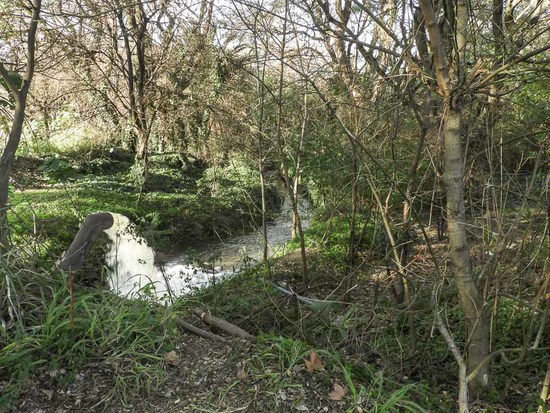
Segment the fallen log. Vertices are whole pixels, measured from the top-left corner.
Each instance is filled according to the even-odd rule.
[[[227,341],[225,338],[213,333],[206,331],[195,326],[181,319],[176,319],[176,324],[181,328],[201,337],[218,341],[223,341],[221,342]]]
[[[204,311],[195,307],[193,307],[188,310],[195,315],[208,325],[215,327],[233,336],[239,337],[245,339],[251,339],[253,335],[251,335],[244,330],[237,326],[224,320],[211,315]]]

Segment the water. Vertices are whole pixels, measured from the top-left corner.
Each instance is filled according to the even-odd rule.
[[[113,242],[106,258],[108,265],[112,270],[109,278],[112,290],[121,295],[130,297],[145,296],[160,299],[165,299],[170,296],[179,296],[192,290],[229,277],[239,271],[253,266],[262,259],[263,253],[261,236],[258,231],[198,246],[182,248],[164,256],[164,262],[159,264],[156,254],[143,238],[135,235],[135,228],[128,218],[122,215],[113,213],[114,223],[110,229],[105,231]],[[292,225],[292,213],[289,201],[283,204],[281,212],[275,220],[268,224],[268,252],[270,257],[278,252],[291,237]],[[301,205],[301,210],[304,230],[308,225],[307,202]]]

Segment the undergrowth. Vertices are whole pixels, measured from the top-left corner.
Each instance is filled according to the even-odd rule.
[[[306,234],[310,275],[307,285],[302,282],[296,241],[286,244],[286,257],[193,292],[192,297],[181,297],[169,310],[141,300],[126,300],[105,291],[76,287],[71,291],[68,275],[51,269],[51,262],[75,235],[79,220],[89,213],[104,209],[136,217],[144,230],[152,230],[160,237],[183,232],[190,236],[229,229],[234,212],[241,217],[254,215],[254,202],[248,203],[255,175],[238,164],[223,169],[213,168],[194,177],[198,184],[189,182],[189,191],[173,188],[173,192],[146,190],[137,206],[138,193],[117,186],[115,177],[101,175],[103,164],[93,165],[97,177],[76,185],[71,182],[39,189],[13,192],[12,241],[34,252],[18,263],[16,257],[1,261],[3,276],[0,280],[2,326],[0,332],[0,373],[2,390],[0,405],[13,406],[29,377],[44,371],[56,371],[55,380],[62,386],[89,364],[98,361],[107,369],[110,389],[105,399],[127,399],[132,393],[152,393],[167,377],[162,355],[175,347],[174,317],[191,305],[200,306],[259,337],[244,364],[257,385],[246,391],[258,402],[257,411],[302,409],[306,390],[315,392],[326,402],[327,392],[336,382],[349,392],[347,404],[332,403],[342,411],[395,412],[451,411],[455,409],[457,365],[434,325],[431,295],[435,282],[426,258],[416,251],[421,266],[411,268],[414,299],[416,350],[405,308],[394,303],[386,270],[389,246],[380,223],[366,219],[355,227],[357,252],[356,267],[349,271],[347,252],[350,222],[340,215],[312,224]],[[547,355],[535,352],[494,362],[493,385],[486,398],[496,406],[507,404],[530,411],[536,410],[538,383],[547,364]],[[492,301],[494,348],[514,348],[524,346],[538,330],[541,321],[521,301],[505,298]],[[440,312],[461,349],[468,340],[451,276],[441,282]],[[163,186],[177,181],[173,167],[184,168],[178,159],[166,160],[167,169],[153,171],[151,181]],[[324,365],[312,372],[304,370],[304,362],[314,350]],[[331,304],[316,308],[302,304],[297,296],[314,296]],[[195,406],[197,411],[216,411],[216,403]],[[347,277],[354,277],[355,288],[347,294]],[[515,397],[511,390],[529,392],[528,396]],[[221,392],[230,393],[239,382],[235,381]],[[541,248],[539,261],[547,260],[547,253]],[[283,294],[274,285],[285,288],[291,294]],[[546,335],[540,348],[549,347]],[[532,265],[530,257],[519,257],[511,265],[523,258]],[[233,187],[242,179],[242,188]]]
[[[67,274],[55,270],[38,272],[16,267],[1,260],[2,271],[5,275],[0,282],[3,300],[0,307],[3,320],[0,341],[0,375],[3,379],[1,383],[0,407],[10,407],[16,401],[28,378],[39,372],[55,372],[55,382],[63,387],[87,364],[98,362],[109,369],[108,380],[111,389],[105,398],[125,399],[134,392],[150,394],[163,380],[165,375],[162,354],[173,349],[173,328],[170,311],[145,301],[124,299],[105,291],[71,287],[72,283]]]
[[[371,246],[377,228],[373,225],[359,250],[360,259],[367,257],[355,270],[357,285],[349,299],[352,305],[339,304],[344,295],[345,243],[349,225],[332,217],[329,221],[315,223],[306,231],[310,277],[307,285],[302,284],[299,254],[293,252],[298,246],[297,241],[286,245],[287,256],[272,263],[269,267],[261,266],[198,292],[195,297],[203,306],[265,339],[263,344],[268,346],[260,350],[251,368],[264,373],[259,375],[276,388],[293,387],[293,366],[301,365],[308,352],[314,349],[337,370],[341,381],[346,383],[354,400],[374,400],[365,411],[384,411],[382,405],[402,391],[408,395],[404,398],[430,411],[452,411],[456,407],[458,366],[435,326],[431,298],[434,282],[418,272],[418,279],[413,279],[415,328],[413,341],[406,311],[395,303],[388,280],[382,281],[369,275],[385,265],[383,251],[373,252]],[[545,334],[538,351],[528,352],[525,343],[531,342],[541,326],[541,318],[535,316],[523,301],[511,297],[492,302],[493,349],[526,348],[507,357],[497,358],[493,366],[493,383],[485,398],[489,406],[514,406],[522,411],[536,411],[538,394],[548,361],[548,338]],[[463,313],[459,306],[452,277],[444,281],[440,307],[441,313],[457,344],[464,349],[467,339]],[[302,296],[331,300],[333,304],[318,308],[304,305],[293,295],[280,294],[273,283]],[[511,392],[511,388],[522,389],[526,394],[520,397]],[[402,407],[394,411],[415,411],[413,407]],[[375,397],[371,395],[378,387],[382,393]]]
[[[127,152],[118,149],[111,152],[107,150],[95,150],[88,154],[82,153],[55,155],[42,159],[19,157],[15,167],[15,185],[10,186],[11,211],[9,215],[12,241],[15,245],[34,236],[40,243],[42,256],[49,252],[57,256],[64,251],[78,230],[79,225],[88,214],[101,211],[107,211],[126,215],[139,225],[140,230],[152,245],[165,250],[176,243],[184,245],[244,231],[260,219],[260,192],[256,171],[241,161],[235,161],[227,165],[208,168],[198,161],[186,158],[180,154],[151,155],[148,167],[146,186],[142,188],[133,181],[133,157]],[[270,213],[278,211],[281,200],[274,182],[267,184],[268,208]]]

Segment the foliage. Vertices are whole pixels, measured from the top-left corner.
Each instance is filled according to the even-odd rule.
[[[327,218],[320,215],[308,228],[306,232],[306,244],[308,248],[314,250],[334,263],[344,264],[347,258],[350,228],[350,221],[343,216],[335,216]],[[386,254],[387,243],[384,231],[380,224],[375,222],[358,220],[356,223],[355,232],[356,236],[355,241],[356,247],[360,251],[367,252],[382,257]],[[299,240],[294,240],[287,243],[286,247],[290,250],[299,249]]]
[[[39,169],[50,182],[68,181],[67,180],[74,176],[74,170],[68,160],[61,158],[58,154],[54,154],[54,155],[45,160],[43,165]]]
[[[73,153],[66,157],[53,156],[48,158],[41,169],[51,179],[65,180],[72,175],[75,180],[53,184],[40,189],[13,190],[11,213],[9,217],[14,243],[24,243],[33,232],[41,241],[40,256],[45,257],[51,254],[58,256],[70,243],[77,231],[80,223],[88,214],[100,211],[109,211],[127,215],[140,225],[141,229],[153,244],[168,245],[175,241],[188,242],[206,239],[216,234],[228,234],[248,227],[251,221],[258,218],[258,197],[260,192],[256,173],[239,161],[225,168],[212,168],[204,171],[200,162],[180,155],[161,155],[153,157],[149,169],[150,178],[140,197],[138,189],[129,182],[133,160],[132,155],[120,150],[107,151],[95,151],[89,157],[81,153]],[[270,212],[277,210],[280,201],[276,189],[271,185],[268,194]],[[27,172],[20,172],[17,176],[21,182],[37,182],[32,175],[32,165]],[[20,165],[25,166],[28,158],[19,158]]]
[[[247,196],[246,190],[256,188],[259,178],[259,173],[247,166],[245,162],[239,158],[231,161],[228,165],[223,167],[215,166],[206,169],[204,175],[197,183],[200,190],[205,193],[209,193],[212,197],[222,200],[241,199]],[[252,193],[248,195],[252,197]]]

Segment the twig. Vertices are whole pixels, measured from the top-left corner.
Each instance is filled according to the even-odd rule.
[[[494,358],[498,355],[502,357],[506,363],[511,364],[517,363],[517,359],[516,361],[509,360],[506,356],[506,353],[516,353],[538,351],[549,351],[550,349],[549,347],[533,348],[529,348],[522,347],[518,348],[508,348],[497,350],[493,352],[483,359],[479,364],[467,377],[467,381],[469,382],[475,378],[475,377],[482,368]]]

